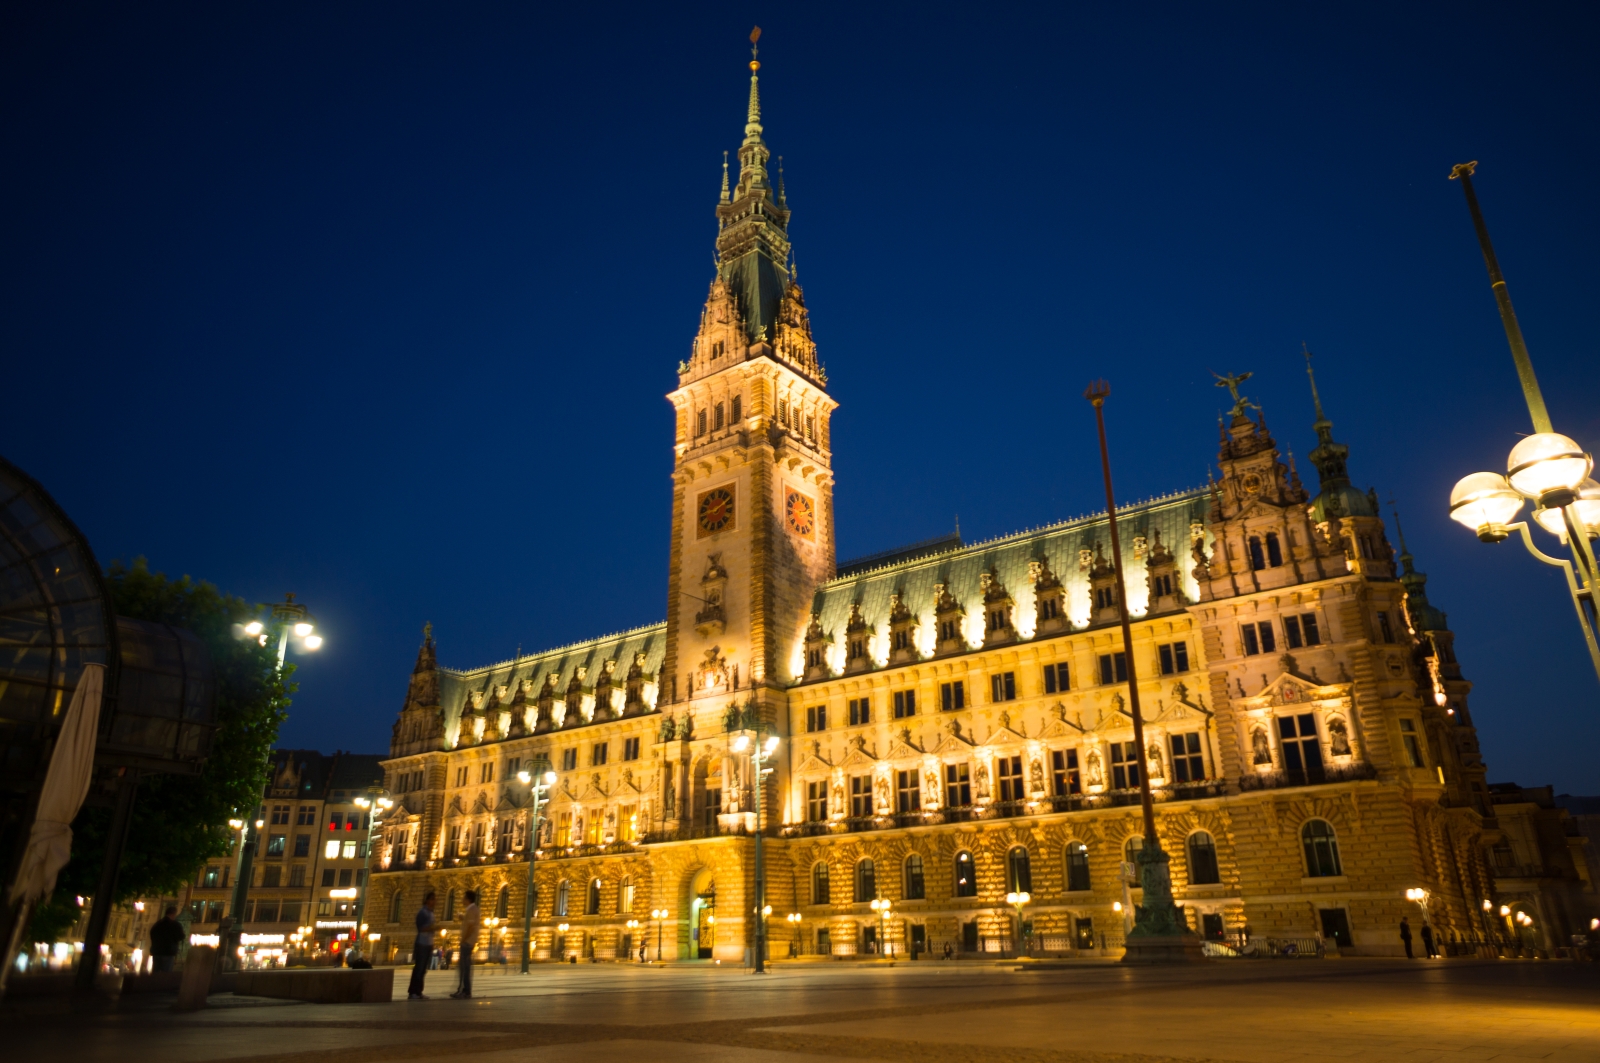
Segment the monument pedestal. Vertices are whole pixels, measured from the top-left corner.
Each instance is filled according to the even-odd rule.
[[[1194,933],[1170,935],[1128,936],[1125,941],[1126,951],[1120,962],[1128,964],[1181,964],[1201,962],[1208,962],[1203,950],[1201,939]]]

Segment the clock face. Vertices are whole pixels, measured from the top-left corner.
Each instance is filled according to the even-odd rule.
[[[815,509],[813,500],[800,492],[791,490],[787,492],[785,508],[786,519],[790,530],[805,538],[812,538],[815,530]]]
[[[734,518],[734,496],[730,488],[717,488],[702,494],[699,498],[697,510],[699,532],[703,536],[731,528]]]

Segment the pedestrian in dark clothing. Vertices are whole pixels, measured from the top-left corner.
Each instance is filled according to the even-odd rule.
[[[183,939],[183,926],[175,917],[178,910],[176,906],[168,906],[162,918],[153,924],[148,933],[151,949],[153,972],[169,972],[174,970],[176,958]]]
[[[1425,922],[1422,927],[1420,932],[1426,954],[1428,958],[1437,958],[1439,954],[1435,944],[1435,939],[1433,930],[1430,924]]]
[[[423,992],[426,975],[433,955],[433,935],[435,894],[430,890],[425,896],[415,918],[416,934],[413,951],[413,970],[408,988],[408,999],[426,999]]]
[[[480,934],[482,922],[476,891],[468,889],[465,894],[466,905],[462,919],[458,991],[451,996],[457,999],[471,998],[472,994],[472,969],[475,950]]]
[[[1414,958],[1412,947],[1412,935],[1410,926],[1407,918],[1403,917],[1400,923],[1399,929],[1399,933],[1404,946],[1405,952],[1407,958]]]

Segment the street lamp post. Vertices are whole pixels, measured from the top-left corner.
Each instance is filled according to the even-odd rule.
[[[281,677],[292,635],[304,651],[316,651],[323,645],[323,638],[315,633],[308,608],[289,592],[284,602],[262,607],[269,610],[268,621],[254,620],[234,629],[235,634],[256,640],[263,648],[270,643],[269,627],[276,626],[279,630],[276,670]],[[253,872],[254,849],[264,820],[250,818],[247,811],[241,820],[230,820],[230,825],[241,832],[241,857],[238,863],[238,876],[232,901],[232,923],[224,942],[223,965],[231,967],[238,957],[239,937],[243,928],[242,916],[247,900]]]
[[[1149,753],[1145,745],[1130,618],[1127,602],[1103,408],[1110,391],[1108,383],[1099,379],[1088,386],[1084,397],[1094,406],[1102,463],[1115,582],[1114,595],[1120,621],[1134,738],[1142,769],[1138,774],[1145,843],[1137,854],[1144,904],[1137,906],[1134,925],[1127,933],[1130,955],[1136,938],[1181,938],[1183,956],[1150,954],[1152,959],[1184,958],[1198,950],[1198,942],[1191,943],[1186,923],[1172,898],[1169,858],[1162,849],[1156,830],[1148,768]]]
[[[800,924],[803,918],[802,913],[790,913],[785,917],[792,927],[791,958],[798,956],[800,947]]]
[[[764,903],[764,871],[762,842],[763,836],[762,818],[764,802],[764,777],[770,769],[763,769],[762,764],[776,751],[780,740],[776,734],[763,738],[758,730],[740,732],[735,736],[732,745],[734,752],[743,752],[750,748],[755,776],[755,892],[756,938],[754,954],[754,973],[765,973],[765,914],[771,910]]]
[[[366,931],[364,920],[365,901],[367,896],[373,836],[381,818],[394,804],[386,789],[378,787],[369,788],[368,796],[356,798],[354,803],[367,812],[367,834],[364,855],[364,863],[358,895],[355,917],[356,925],[355,945],[357,954],[361,952],[361,940]]]
[[[628,919],[625,924],[629,931],[629,954],[628,958],[632,960],[632,947],[633,933],[641,925],[638,919]]]
[[[1590,539],[1600,537],[1600,484],[1590,478],[1594,461],[1572,439],[1554,432],[1472,184],[1476,161],[1454,166],[1449,179],[1461,181],[1535,433],[1521,440],[1509,453],[1506,476],[1488,472],[1471,474],[1457,482],[1450,498],[1450,516],[1475,531],[1483,542],[1501,542],[1518,531],[1526,548],[1538,561],[1562,569],[1596,674],[1600,678],[1600,645],[1596,595],[1600,590],[1600,569]],[[1570,548],[1572,560],[1547,555],[1536,546],[1525,522],[1511,522],[1526,500],[1535,501],[1534,521]]]
[[[890,898],[877,898],[870,902],[871,909],[877,913],[880,919],[879,948],[880,954],[888,955],[887,931],[887,921],[891,912],[892,902]]]
[[[1006,894],[1006,902],[1014,907],[1016,912],[1016,942],[1018,954],[1022,952],[1023,932],[1023,910],[1025,905],[1031,901],[1031,894],[1026,891],[1018,891]]]
[[[661,944],[662,928],[662,924],[670,912],[665,908],[651,910],[651,917],[656,922],[657,930],[657,939],[656,960],[659,964],[662,960]]]
[[[524,931],[522,945],[521,973],[529,974],[531,955],[531,926],[534,896],[534,864],[540,825],[541,795],[556,782],[558,776],[552,771],[546,771],[535,781],[530,771],[520,771],[517,778],[524,784],[531,784],[532,810],[530,814],[529,831],[525,841],[525,855],[527,867],[527,876],[524,910]]]

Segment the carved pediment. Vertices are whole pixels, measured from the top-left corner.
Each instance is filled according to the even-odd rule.
[[[923,755],[924,750],[916,744],[912,737],[909,729],[903,729],[891,742],[886,758],[891,761],[917,758]]]
[[[593,773],[585,785],[579,800],[600,800],[609,796],[602,784],[600,773]]]
[[[1349,698],[1353,683],[1317,684],[1301,674],[1285,671],[1267,684],[1259,694],[1234,700],[1247,710],[1257,710],[1272,707],[1310,705],[1314,703]],[[1294,661],[1291,655],[1285,654],[1291,665]]]
[[[485,813],[491,810],[491,804],[487,793],[480,791],[476,796],[471,809],[472,814],[480,814]]]
[[[1063,703],[1057,702],[1048,712],[1045,725],[1039,736],[1044,739],[1075,738],[1085,733],[1081,720],[1081,713],[1069,718]]]
[[[945,730],[941,731],[930,751],[942,755],[948,755],[953,752],[970,750],[977,744],[972,737],[964,731],[959,720],[950,720]]]
[[[866,750],[864,737],[857,735],[851,739],[849,748],[840,765],[843,769],[858,768],[869,768],[877,763],[879,758],[873,753]]]
[[[797,772],[828,772],[833,767],[832,762],[823,752],[819,740],[813,740],[809,748],[802,756],[797,766]]]
[[[623,768],[619,791],[638,794],[644,792],[641,784],[635,777],[632,768]]]

